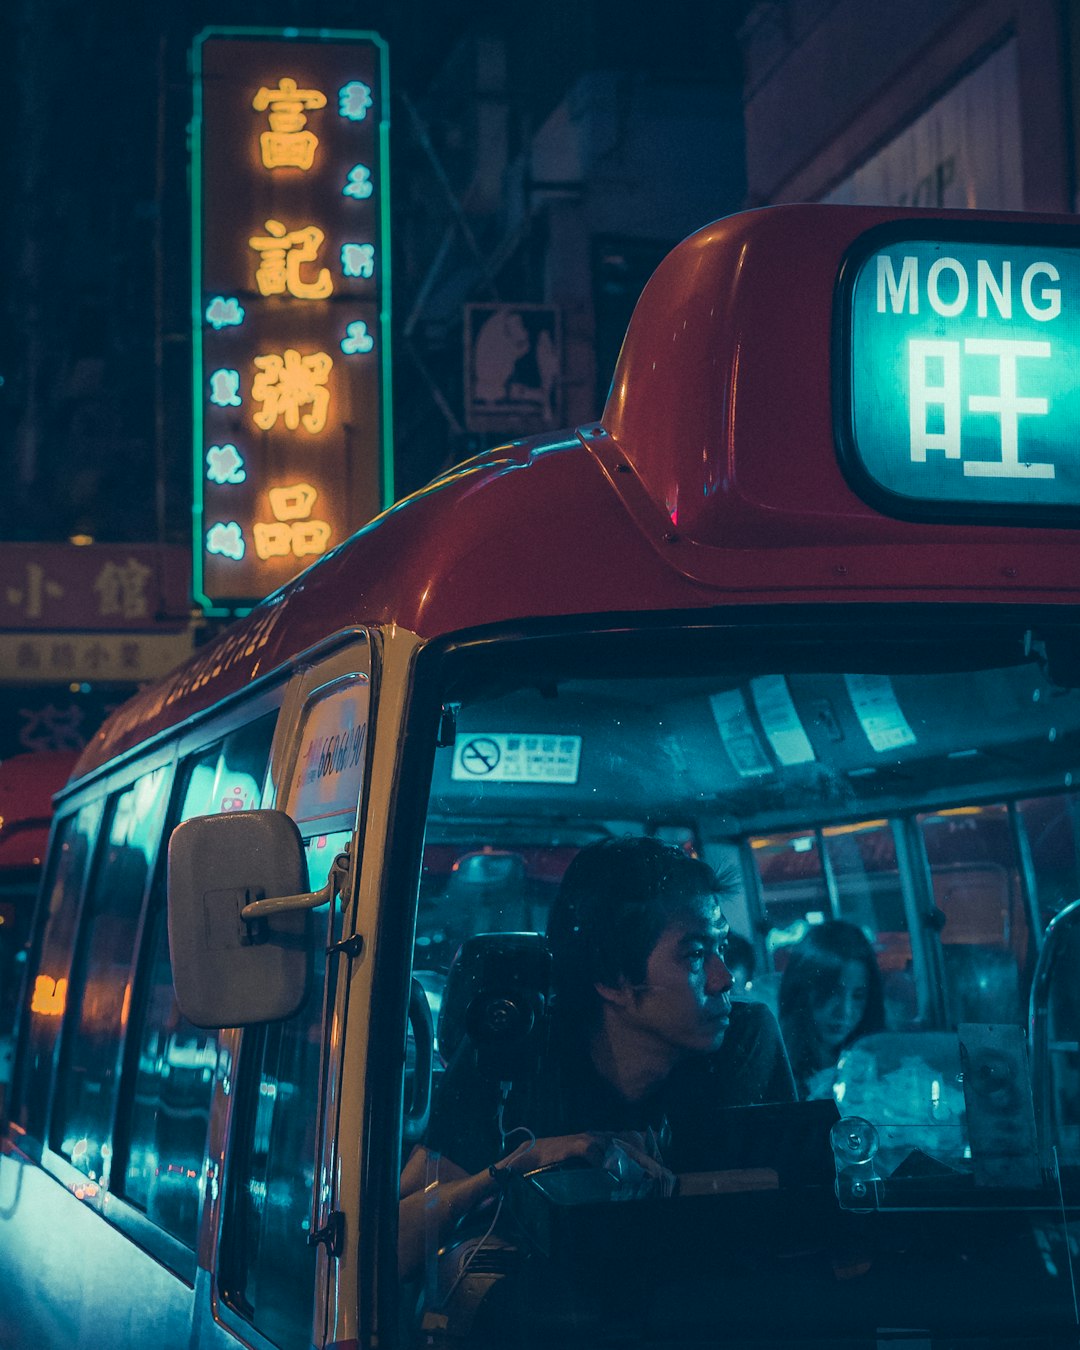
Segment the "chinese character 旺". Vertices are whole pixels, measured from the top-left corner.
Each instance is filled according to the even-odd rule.
[[[317,226],[309,226],[289,232],[281,221],[272,219],[265,222],[266,236],[250,236],[249,245],[261,256],[255,275],[259,292],[265,296],[288,293],[298,299],[322,299],[332,294],[333,282],[328,268],[321,268],[314,280],[304,281],[301,276],[301,265],[316,261],[324,233]]]
[[[347,180],[342,190],[342,195],[358,200],[365,200],[372,195],[374,186],[368,168],[362,164],[358,164],[349,171]]]
[[[227,523],[219,522],[212,525],[206,536],[206,548],[209,553],[220,555],[238,561],[244,557],[246,548],[241,527],[235,520]]]
[[[354,122],[363,120],[372,104],[370,87],[358,80],[349,82],[339,90],[339,116]]]
[[[247,477],[243,459],[235,445],[228,444],[211,446],[206,455],[208,480],[221,485],[243,483]]]
[[[311,132],[304,129],[307,122],[306,111],[326,107],[326,96],[319,91],[299,89],[295,80],[284,76],[276,89],[261,86],[253,101],[252,107],[259,112],[268,111],[270,130],[261,134],[260,143],[263,165],[270,169],[284,168],[311,169],[319,139]]]
[[[264,430],[270,430],[281,416],[289,430],[296,429],[302,421],[304,428],[312,433],[319,433],[324,429],[329,406],[329,390],[325,387],[333,364],[330,356],[321,352],[303,357],[294,349],[287,349],[283,355],[270,354],[253,358],[257,371],[252,388],[252,397],[264,407],[253,416],[254,423]],[[312,410],[301,418],[299,409],[309,405]]]
[[[375,253],[372,243],[344,243],[341,248],[341,262],[343,275],[347,277],[370,278],[374,275]]]
[[[346,335],[340,343],[341,349],[346,355],[365,354],[373,349],[375,339],[367,332],[366,321],[355,321],[348,324],[346,328]]]
[[[240,406],[239,386],[240,380],[238,371],[223,368],[213,372],[210,378],[210,402],[220,407]]]
[[[140,618],[149,615],[149,603],[145,588],[147,580],[152,576],[152,569],[130,556],[122,565],[111,562],[105,564],[100,570],[94,582],[94,589],[99,597],[99,615],[119,615],[128,618]]]

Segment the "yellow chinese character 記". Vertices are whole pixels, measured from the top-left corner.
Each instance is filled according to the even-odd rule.
[[[333,282],[329,268],[321,268],[313,281],[304,281],[301,276],[301,265],[316,261],[325,234],[314,225],[289,232],[281,221],[271,219],[265,222],[266,236],[250,236],[249,245],[260,255],[255,278],[260,293],[264,296],[288,293],[299,299],[322,299],[332,294]]]
[[[319,90],[299,89],[295,80],[283,76],[277,88],[260,87],[251,105],[257,112],[268,111],[270,130],[259,135],[263,165],[269,169],[284,168],[311,169],[319,139],[312,132],[304,129],[308,120],[304,111],[326,107],[326,97]]]
[[[291,431],[302,423],[305,429],[314,434],[324,430],[329,406],[329,390],[325,387],[333,364],[331,357],[322,351],[303,357],[294,349],[286,349],[283,355],[271,354],[254,357],[257,372],[252,383],[252,399],[264,406],[253,417],[255,424],[264,430],[271,430],[280,416]],[[301,418],[300,409],[310,405],[311,411]]]

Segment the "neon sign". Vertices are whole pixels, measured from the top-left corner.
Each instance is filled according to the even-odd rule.
[[[203,32],[196,44],[193,228],[195,492],[194,597],[209,614],[243,611],[363,525],[391,501],[388,302],[387,87],[385,44],[373,34],[223,29]]]

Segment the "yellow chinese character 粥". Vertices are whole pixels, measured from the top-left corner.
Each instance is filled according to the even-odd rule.
[[[253,528],[255,549],[258,557],[263,560],[292,554],[297,557],[314,556],[325,552],[332,529],[327,521],[308,519],[318,497],[316,489],[306,482],[269,490],[268,495],[271,510],[276,519],[274,523],[256,523]]]
[[[288,293],[299,299],[322,299],[332,294],[333,284],[330,269],[323,267],[313,281],[303,281],[300,269],[303,264],[315,261],[324,238],[323,232],[313,225],[289,232],[281,221],[271,219],[265,222],[266,236],[251,236],[248,243],[260,255],[255,277],[259,291],[264,296]]]
[[[270,130],[259,135],[263,165],[271,169],[287,167],[309,170],[312,166],[319,138],[305,129],[307,121],[305,110],[325,108],[327,98],[320,91],[299,89],[295,80],[283,76],[277,88],[260,87],[253,101],[252,107],[259,112],[268,110]]]
[[[329,390],[325,387],[333,364],[329,355],[319,352],[303,357],[294,349],[286,349],[283,355],[271,354],[254,357],[254,364],[257,370],[252,386],[252,399],[264,405],[253,417],[255,424],[264,430],[270,430],[281,416],[289,429],[296,429],[302,421],[304,428],[313,434],[324,430],[329,404]],[[300,418],[300,408],[309,405],[312,410]]]

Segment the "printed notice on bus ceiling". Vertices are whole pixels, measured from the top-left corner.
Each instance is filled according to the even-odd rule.
[[[772,765],[752,723],[743,695],[740,690],[736,689],[710,695],[710,703],[721,739],[730,760],[740,777],[752,778],[770,775],[773,771]]]
[[[885,753],[915,743],[917,739],[899,704],[889,676],[872,674],[847,674],[844,679],[857,718],[872,748],[879,753]]]
[[[850,300],[850,406],[843,410],[845,432],[856,463],[879,487],[905,501],[1019,509],[1080,505],[1080,465],[1075,434],[1080,411],[1080,249],[997,232],[993,241],[902,239],[879,248],[860,264]]]
[[[358,676],[344,681],[311,706],[305,720],[287,809],[303,832],[305,825],[329,828],[343,817],[354,818],[363,784],[366,750],[370,687],[366,677]]]

